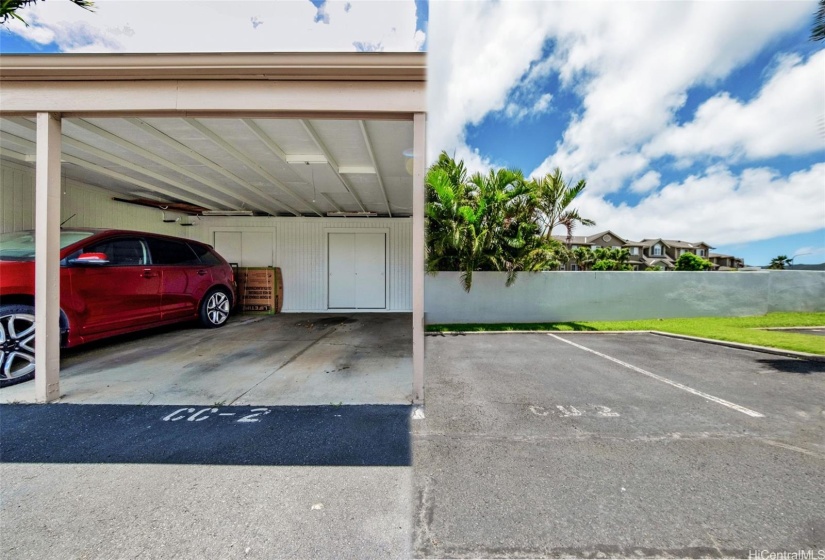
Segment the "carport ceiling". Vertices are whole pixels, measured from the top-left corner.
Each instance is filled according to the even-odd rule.
[[[323,216],[333,212],[369,212],[384,216],[410,216],[412,205],[412,163],[413,127],[411,121],[256,118],[68,118],[63,120],[62,168],[64,177],[104,188],[123,198],[146,198],[166,202],[186,202],[211,210],[246,210],[257,214]],[[35,121],[27,117],[0,118],[0,158],[32,166],[35,158]]]

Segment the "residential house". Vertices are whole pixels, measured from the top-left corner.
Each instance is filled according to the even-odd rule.
[[[729,270],[737,270],[745,267],[744,259],[730,255],[711,253],[708,258],[714,265],[714,270],[720,270],[724,271]]]
[[[573,236],[568,239],[566,236],[552,236],[557,240],[574,250],[579,247],[587,247],[593,250],[600,248],[626,248],[630,254],[629,263],[634,270],[643,270],[659,267],[665,270],[675,270],[677,260],[683,253],[692,253],[700,257],[710,260],[714,265],[713,270],[731,270],[741,268],[745,265],[742,259],[728,255],[719,255],[709,252],[714,248],[704,242],[690,242],[657,238],[634,241],[622,237],[608,230],[587,236]],[[564,266],[564,270],[580,270],[572,259]]]

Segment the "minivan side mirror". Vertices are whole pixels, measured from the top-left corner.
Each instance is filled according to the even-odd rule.
[[[109,263],[108,256],[104,253],[82,253],[75,258],[68,261],[68,264],[72,265],[89,266],[95,266],[104,265]]]

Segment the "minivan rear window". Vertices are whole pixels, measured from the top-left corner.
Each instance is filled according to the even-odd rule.
[[[152,263],[159,265],[196,265],[200,263],[198,257],[186,243],[175,241],[148,237],[146,239],[152,258]]]
[[[202,245],[192,243],[190,246],[200,259],[201,263],[208,265],[218,265],[222,264],[218,257],[214,254],[206,247]]]

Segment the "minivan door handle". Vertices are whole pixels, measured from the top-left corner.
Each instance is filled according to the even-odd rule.
[[[199,276],[203,276],[207,274],[207,271],[202,269],[200,271],[199,269],[197,273]]]
[[[150,269],[144,269],[142,276],[144,278],[148,279],[152,278],[157,277],[157,274],[153,273],[154,272]]]

